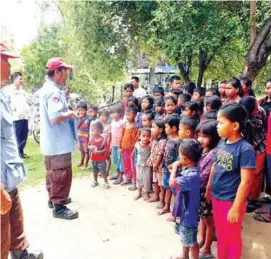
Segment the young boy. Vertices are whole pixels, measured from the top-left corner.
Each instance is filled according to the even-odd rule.
[[[164,89],[163,87],[159,87],[157,86],[153,88],[153,95],[154,99],[164,98]]]
[[[195,140],[189,139],[184,139],[180,145],[179,150],[180,163],[185,169],[182,171],[181,176],[177,176],[177,173],[171,173],[170,178],[170,187],[178,189],[178,192],[174,206],[173,213],[175,220],[175,232],[180,235],[180,239],[182,244],[182,254],[180,258],[185,259],[189,259],[189,252],[191,252],[191,259],[199,259],[199,247],[197,242],[198,220],[198,213],[200,201],[200,170],[197,164],[201,156],[202,148],[200,144]]]
[[[108,152],[109,146],[107,141],[106,138],[101,135],[103,131],[103,127],[102,122],[98,121],[91,125],[92,138],[90,142],[89,143],[89,148],[91,153],[91,157],[93,173],[94,180],[91,186],[94,187],[98,186],[98,175],[100,174],[104,179],[104,183],[103,188],[108,190],[109,186],[107,178],[106,165],[106,160],[108,156]]]
[[[186,83],[183,87],[183,93],[188,93],[191,97],[193,94],[194,90],[196,87],[196,86],[194,82],[188,82],[190,83]]]
[[[181,78],[178,76],[175,75],[171,77],[169,81],[170,83],[170,88],[173,89],[181,89],[182,87],[181,82]]]
[[[91,141],[92,137],[92,135],[91,126],[98,121],[98,107],[94,105],[92,105],[88,110],[88,114],[91,119],[90,123],[89,134],[89,141]]]
[[[204,99],[206,91],[206,89],[202,87],[198,87],[194,89],[193,94],[191,100],[194,101],[200,101]]]
[[[165,201],[164,205],[158,213],[158,215],[160,215],[171,212],[170,211],[170,204],[172,195],[172,191],[169,186],[169,182],[170,174],[168,167],[170,165],[175,162],[178,156],[178,148],[180,144],[180,140],[178,135],[179,117],[177,114],[172,114],[167,117],[165,121],[165,131],[168,137],[167,138],[167,144],[166,144],[164,156],[163,161],[163,165],[164,185],[161,196],[164,197],[163,193],[165,193]],[[163,199],[160,200],[163,202]]]

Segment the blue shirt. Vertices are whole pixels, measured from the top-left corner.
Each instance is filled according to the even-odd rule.
[[[178,191],[174,205],[173,211],[173,215],[175,218],[176,223],[180,223],[185,226],[193,227],[198,225],[198,213],[200,201],[200,169],[197,165],[197,167],[186,168],[182,171],[181,176],[177,177],[176,180],[177,185],[180,187],[180,191]]]
[[[18,185],[23,181],[26,176],[24,166],[22,160],[19,155],[18,149],[13,127],[13,118],[11,108],[8,99],[5,95],[1,89],[0,94],[0,107],[1,141],[0,145],[1,149],[1,182],[4,188],[8,192],[10,192],[17,188]]]
[[[66,99],[64,90],[54,82],[50,80],[47,80],[44,85],[41,92],[40,99],[40,143],[41,153],[46,156],[58,155],[70,153],[73,151],[75,143],[77,139],[77,133],[76,124],[74,119],[66,119],[59,123],[55,124],[50,121],[59,117],[64,113],[68,111],[68,105]]]
[[[213,197],[219,200],[228,201],[234,201],[239,185],[241,181],[241,168],[251,169],[255,169],[256,165],[255,153],[252,147],[246,140],[242,139],[235,143],[229,144],[226,143],[226,139],[221,139],[219,143],[217,148],[217,152],[214,157],[214,173],[212,183],[212,193]]]

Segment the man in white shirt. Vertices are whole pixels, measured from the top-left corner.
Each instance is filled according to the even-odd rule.
[[[133,85],[134,89],[134,91],[133,96],[134,96],[139,99],[143,99],[141,98],[144,97],[146,94],[145,88],[144,90],[143,88],[139,86],[139,78],[135,76],[136,77],[132,77],[131,80],[131,84]]]
[[[28,156],[24,153],[24,149],[26,145],[28,134],[28,126],[29,112],[30,108],[27,102],[28,97],[26,91],[22,88],[23,82],[23,78],[21,73],[20,72],[17,72],[13,73],[12,78],[13,84],[8,87],[7,92],[6,92],[9,98],[14,119],[14,126],[18,147],[20,156],[23,158],[28,158]]]

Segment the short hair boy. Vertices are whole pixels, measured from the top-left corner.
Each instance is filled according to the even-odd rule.
[[[197,164],[201,156],[202,152],[202,148],[199,142],[195,140],[190,139],[186,139],[181,142],[179,149],[180,163],[185,169],[182,171],[181,176],[177,176],[177,173],[171,173],[170,180],[170,187],[175,188],[179,191],[178,192],[174,206],[173,213],[175,220],[175,232],[180,235],[180,239],[182,244],[183,258],[188,258],[190,251],[192,258],[198,258],[199,251],[199,247],[197,242],[198,220],[198,213],[200,201],[200,170]]]

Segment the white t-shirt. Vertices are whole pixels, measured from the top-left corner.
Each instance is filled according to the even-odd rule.
[[[146,89],[144,89],[140,87],[136,89],[135,88],[133,95],[134,96],[137,98],[141,98],[145,96],[147,94],[145,90]]]

